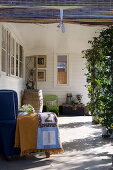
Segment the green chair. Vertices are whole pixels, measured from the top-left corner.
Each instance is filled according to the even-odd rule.
[[[58,97],[55,95],[45,95],[44,98],[46,106],[46,111],[48,112],[52,111],[50,112],[55,112],[59,117],[59,104]]]

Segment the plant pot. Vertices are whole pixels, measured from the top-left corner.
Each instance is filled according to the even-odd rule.
[[[92,116],[92,123],[95,124],[99,124],[100,123],[99,118],[95,117],[97,116]]]
[[[106,127],[104,125],[102,128],[102,136],[103,138],[107,138],[111,136],[110,135],[109,136],[108,131]]]
[[[102,136],[105,135],[107,135],[107,130],[105,126],[103,126],[102,129]]]
[[[72,97],[71,96],[67,96],[67,104],[71,104],[71,99]]]

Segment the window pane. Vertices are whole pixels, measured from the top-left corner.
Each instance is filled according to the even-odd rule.
[[[61,56],[57,56],[57,84],[67,84],[67,56],[63,55],[59,55]]]
[[[13,38],[11,36],[10,41],[10,51],[12,57],[13,54]]]
[[[12,41],[13,45],[12,43],[13,48],[13,52],[12,50],[13,53],[13,57],[15,53],[15,41],[13,37],[13,43]]]
[[[23,59],[23,50],[21,45],[19,45],[20,49],[20,61],[24,60]]]
[[[16,59],[18,59],[18,43],[16,43]]]
[[[19,69],[19,77],[21,77],[22,79],[23,75],[23,64],[24,63],[20,62]]]
[[[10,34],[7,30],[7,75],[10,75]]]
[[[6,51],[2,49],[2,71],[5,72],[6,72]]]
[[[8,41],[7,39],[8,43],[8,53],[10,53],[10,32],[8,35]]]
[[[18,47],[19,47],[19,77],[21,77],[22,79],[23,75],[23,48],[20,44]]]
[[[10,56],[11,55],[7,54],[7,75],[10,75]]]
[[[14,56],[15,50],[15,41],[13,37],[9,38],[11,39],[10,42],[10,51],[12,56]]]
[[[18,59],[19,61],[18,56],[18,43],[16,43],[16,76],[18,76],[18,70],[19,62]]]
[[[14,75],[15,75],[15,70],[14,72],[15,67],[15,63],[14,50],[14,38],[10,36],[10,48],[11,62],[11,74]]]
[[[14,57],[11,57],[11,74],[14,75]]]
[[[2,27],[2,48],[6,49],[6,31],[4,27]]]
[[[18,60],[16,58],[16,76],[18,76]]]

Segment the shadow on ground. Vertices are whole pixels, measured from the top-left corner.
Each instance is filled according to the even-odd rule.
[[[79,127],[92,125],[92,123],[90,122],[75,122],[73,123],[61,124],[60,123],[59,128],[76,128],[77,127],[78,128]]]
[[[104,145],[109,144],[111,144],[113,141],[112,139],[104,139],[100,136],[98,137],[94,137],[92,140],[92,136],[90,139],[90,137],[82,139],[76,139],[70,142],[65,142],[63,143],[63,147],[65,151],[74,151],[72,150],[80,151],[84,151],[90,148],[90,149],[92,148],[96,148],[102,146],[100,147],[104,147]],[[95,134],[97,135],[100,133],[96,134],[98,133]]]
[[[37,169],[42,167],[44,168],[42,169],[47,169],[43,167],[47,166],[49,165],[53,162],[51,161],[53,160],[45,158],[45,156],[42,157],[44,158],[40,158],[40,156],[35,153],[36,154],[31,154],[27,156],[22,156],[24,157],[17,156],[13,157],[10,161],[6,161],[4,158],[4,157],[1,156],[0,159],[2,160],[2,164],[0,160],[0,170],[19,170],[32,169],[37,168]]]
[[[89,122],[85,121],[87,122],[81,122],[69,123],[71,122],[61,125],[59,125],[60,129],[64,130],[65,135],[71,135],[66,133],[68,128],[72,130],[74,130],[77,126],[78,130],[78,134],[79,132],[79,128],[83,128],[83,130],[86,126],[88,130],[90,127],[92,133],[90,137],[89,135],[85,138],[83,138],[75,139],[69,142],[65,142],[63,143],[64,153],[62,154],[57,155],[53,155],[48,159],[44,157],[46,156],[42,153],[38,154],[37,153],[22,157],[18,156],[14,157],[11,161],[8,162],[4,160],[4,159],[1,155],[0,158],[0,170],[60,170],[58,169],[65,170],[113,170],[111,166],[111,156],[112,156],[108,150],[112,149],[113,139],[103,139],[101,136],[100,130],[98,131],[99,126],[96,126],[92,125],[90,121]],[[109,149],[105,149],[107,145],[110,145]],[[95,149],[99,150],[98,152],[95,152]],[[102,148],[101,151],[100,149],[99,151],[100,147]],[[93,132],[92,130],[93,128],[94,130]]]
[[[95,131],[97,132],[93,132],[90,137],[83,138],[81,137],[80,139],[76,139],[70,142],[65,142],[63,143],[63,147],[65,151],[72,151],[74,150],[81,151],[85,150],[84,151],[90,148],[90,149],[92,148],[96,148],[101,146],[101,147],[103,146],[104,148],[104,145],[113,143],[113,139],[106,138],[102,138],[101,132],[99,131],[100,132]],[[61,129],[65,129],[65,132],[67,128],[71,129],[78,128],[83,128],[88,127],[94,129],[100,129],[101,131],[101,126],[99,125],[93,125],[92,122],[73,122],[75,123],[70,123],[59,125],[60,130]],[[79,129],[78,129],[78,133],[79,133]]]

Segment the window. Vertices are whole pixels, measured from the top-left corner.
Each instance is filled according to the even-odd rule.
[[[12,35],[9,31],[10,30],[5,29],[3,25],[2,28],[2,49],[1,66],[1,71],[5,72],[7,76],[10,76],[23,77],[23,47],[17,43],[15,39],[14,39]]]
[[[19,46],[19,49],[20,53],[19,51],[20,56],[19,63],[19,77],[23,77],[23,48],[20,44]]]
[[[18,69],[19,71],[19,53],[18,55],[19,51],[18,48],[19,46],[17,42],[16,44],[16,76],[20,75],[19,74]]]
[[[67,84],[68,83],[67,80],[68,80],[67,77],[67,55],[58,55],[57,58],[57,84]]]
[[[14,51],[15,47],[15,42],[13,37],[11,37],[11,43],[10,50],[11,64],[11,75],[15,75],[15,68],[14,70],[15,66],[15,54],[14,56],[15,52],[15,49]]]
[[[7,57],[7,38],[6,33],[7,33],[5,28],[3,26],[2,29],[2,59],[1,64],[2,62],[2,66],[1,70],[4,72],[6,72],[6,68],[8,67],[6,67]]]
[[[7,30],[7,75],[10,75],[10,40],[11,42],[10,38],[10,34]]]

